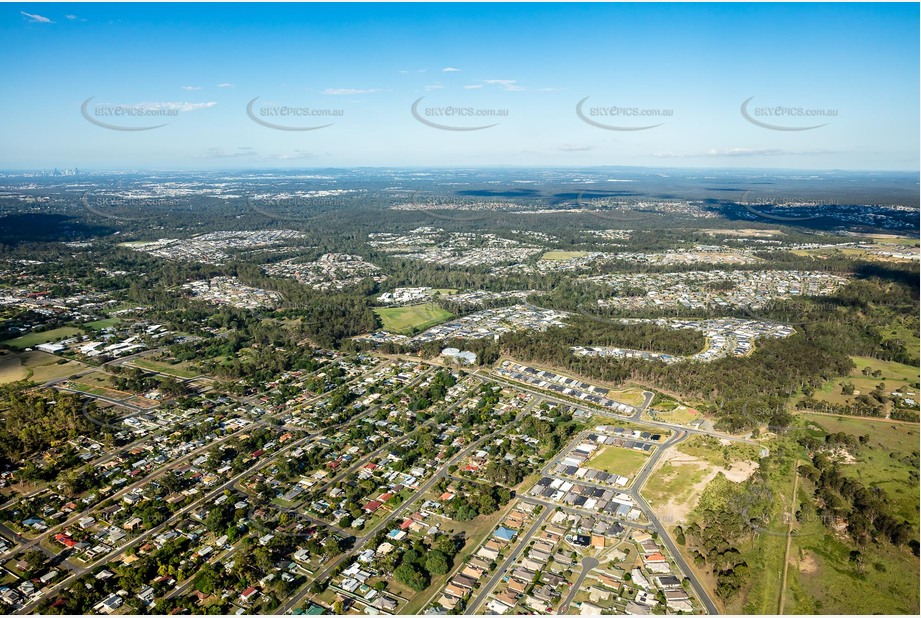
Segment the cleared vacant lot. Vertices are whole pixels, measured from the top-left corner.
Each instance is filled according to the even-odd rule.
[[[181,378],[190,378],[198,376],[201,372],[198,371],[188,363],[178,363],[174,365],[169,363],[140,358],[136,358],[127,364],[149,370]]]
[[[645,453],[621,447],[602,447],[596,455],[586,462],[585,466],[632,478],[642,467],[649,456]]]
[[[385,331],[401,334],[409,334],[420,331],[445,321],[452,317],[451,313],[432,303],[402,307],[384,308],[374,309],[380,318]]]
[[[556,261],[561,261],[585,256],[588,252],[580,251],[564,251],[560,250],[558,251],[551,251],[544,253],[540,260]]]

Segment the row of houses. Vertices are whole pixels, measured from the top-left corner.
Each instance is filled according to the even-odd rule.
[[[499,375],[509,379],[530,384],[539,388],[584,401],[603,407],[622,415],[633,415],[638,411],[635,407],[609,398],[610,389],[559,375],[549,371],[541,370],[509,361],[505,361],[495,371]]]

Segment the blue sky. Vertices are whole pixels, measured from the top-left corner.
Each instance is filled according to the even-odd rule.
[[[919,6],[915,4],[508,4],[162,5],[25,3],[0,5],[0,56],[5,94],[0,100],[0,169],[48,167],[198,169],[206,168],[494,165],[720,167],[919,170]],[[284,107],[315,110],[336,116],[268,116]],[[330,126],[309,132],[263,127],[246,113],[253,99],[252,116],[283,127]],[[166,124],[159,128],[141,131],[111,130],[98,124],[132,128]],[[125,110],[149,115],[176,109],[174,116],[125,117]],[[476,115],[443,115],[447,107]]]

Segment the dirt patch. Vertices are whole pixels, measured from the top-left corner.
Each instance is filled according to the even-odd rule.
[[[730,469],[714,465],[702,459],[683,453],[676,449],[668,449],[661,457],[657,465],[658,470],[667,464],[676,469],[673,474],[681,474],[678,468],[689,467],[687,477],[693,476],[695,482],[689,486],[685,486],[679,495],[657,505],[653,505],[653,509],[662,522],[672,526],[685,523],[689,514],[696,505],[707,485],[721,472],[730,480],[737,483],[745,481],[758,467],[757,462],[735,462]]]
[[[757,462],[748,461],[744,462],[734,462],[730,469],[720,468],[718,469],[725,475],[727,479],[737,483],[741,483],[749,478],[759,466]]]
[[[801,573],[810,575],[816,573],[818,570],[818,564],[813,554],[807,551],[802,551],[799,563],[799,569]]]

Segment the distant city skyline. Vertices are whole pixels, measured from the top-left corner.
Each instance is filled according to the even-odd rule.
[[[391,167],[577,167],[712,168],[915,171],[919,169],[919,5],[912,3],[866,4],[451,4],[165,5],[5,4],[0,19],[6,96],[0,102],[0,121],[5,139],[0,164],[2,170],[78,169],[195,170]]]

